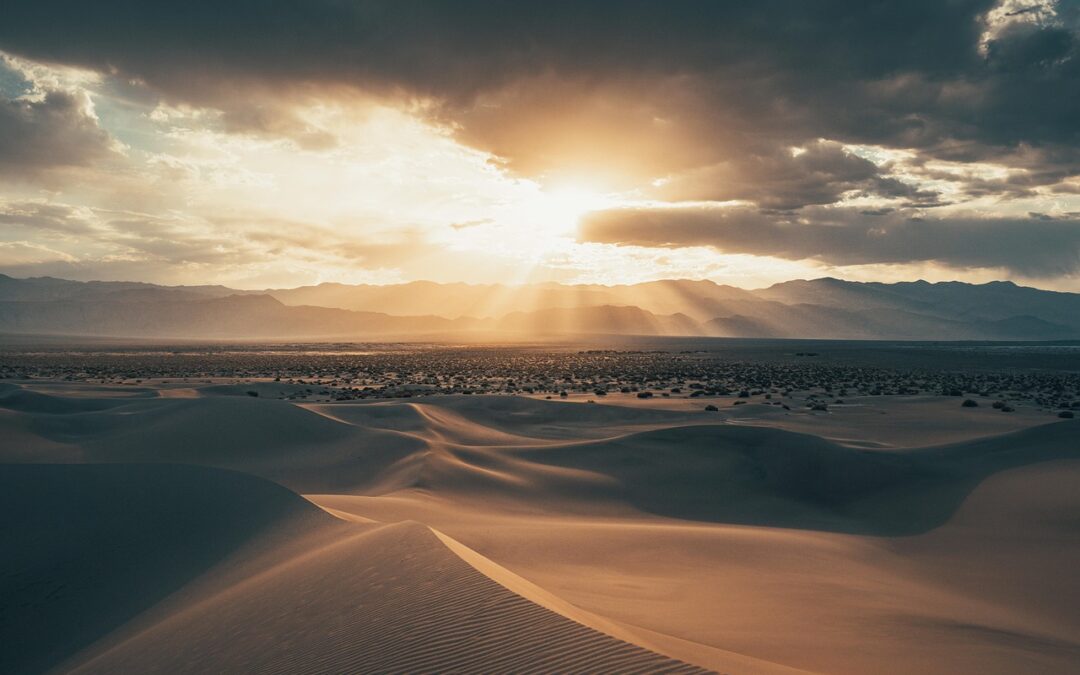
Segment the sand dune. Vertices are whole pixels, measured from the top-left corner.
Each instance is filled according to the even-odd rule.
[[[258,573],[186,600],[161,621],[116,638],[115,644],[71,667],[71,672],[204,672],[214,670],[273,673],[335,672],[699,672],[695,669],[581,625],[507,590],[463,561],[420,524],[369,526],[293,557],[266,560]]]
[[[717,425],[676,427],[629,435],[606,441],[516,451],[515,457],[530,459],[542,466],[555,466],[610,479],[608,494],[589,494],[590,500],[614,499],[625,502],[644,512],[683,519],[882,534],[912,534],[943,524],[975,484],[991,473],[1024,464],[1066,457],[1080,458],[1075,422],[1066,421],[997,437],[941,447],[896,451],[868,451],[838,445],[813,436],[766,428]]]
[[[13,559],[4,560],[4,635],[21,646],[3,672],[31,672],[53,666],[64,672],[410,672],[494,670],[512,672],[695,672],[700,670],[591,629],[508,590],[467,564],[421,524],[361,525],[337,520],[282,487],[241,474],[179,465],[7,466],[0,467],[5,533],[20,544]]]
[[[844,404],[831,404],[826,414],[799,408],[789,410],[782,407],[760,403],[733,405],[737,400],[713,401],[721,407],[718,416],[728,423],[776,428],[819,436],[846,446],[872,449],[905,448],[938,445],[997,435],[1047,423],[1045,412],[1025,408],[1006,415],[987,409],[991,402],[985,402],[982,408],[959,408],[955,397],[928,395],[898,397],[847,397]],[[639,399],[633,394],[610,394],[603,399],[607,407],[615,406],[686,413],[689,419],[701,415],[703,405],[700,399],[677,398]],[[586,394],[571,395],[566,401],[584,403],[597,397]]]
[[[0,650],[0,672],[38,672],[94,642],[202,574],[241,547],[303,525],[333,522],[327,515],[285,488],[244,474],[189,466],[161,465],[0,465],[0,527],[6,540],[0,575],[0,630],[7,645],[20,648]]]
[[[163,462],[192,463],[241,470],[275,480],[301,491],[354,491],[368,486],[375,474],[367,469],[371,465],[384,466],[423,448],[420,442],[398,434],[344,425],[283,401],[253,399],[249,397],[122,399],[102,399],[109,405],[96,405],[84,399],[67,399],[29,392],[0,396],[0,409],[21,414],[12,416],[12,422],[28,426],[41,441],[69,449],[88,462]],[[34,405],[25,404],[29,394]]]
[[[1066,463],[1042,463],[998,473],[979,485],[946,525],[915,537],[872,537],[816,531],[699,523],[653,518],[532,515],[459,506],[420,493],[389,498],[315,496],[320,504],[387,520],[413,518],[429,522],[548,591],[586,611],[684,641],[667,645],[669,653],[725,672],[744,672],[712,653],[692,650],[695,644],[811,671],[846,673],[960,673],[1073,672],[1080,654],[1076,602],[1080,589],[1071,569],[1080,553],[1080,529],[1070,516],[1080,505],[1075,489],[1080,462],[1066,459]]]
[[[0,390],[0,406],[6,409],[20,412],[54,414],[54,415],[105,410],[124,405],[127,400],[113,396],[94,397],[82,396],[58,396],[40,392],[26,387],[9,387]]]
[[[5,529],[19,554],[5,560],[5,623],[26,647],[0,665],[5,672],[192,672],[669,671],[699,666],[725,672],[1071,672],[1080,661],[1080,591],[1071,570],[1079,556],[1080,462],[1076,420],[1053,421],[974,439],[957,434],[971,419],[949,417],[954,401],[931,424],[943,442],[930,446],[869,449],[824,438],[843,430],[843,414],[799,418],[800,433],[760,422],[747,426],[745,410],[710,413],[487,396],[318,404],[248,396],[241,385],[188,385],[190,397],[110,396],[56,385],[0,388],[4,462],[85,461],[95,466],[6,465],[0,469]]]
[[[0,416],[14,432],[53,450],[45,457],[100,462],[181,462],[235,469],[271,479],[301,493],[380,495],[415,489],[462,503],[485,502],[519,510],[553,513],[639,513],[690,520],[884,535],[915,534],[943,524],[978,482],[998,471],[1030,463],[1077,456],[1074,420],[1053,422],[1015,432],[929,448],[867,450],[767,426],[726,423],[730,416],[600,405],[577,405],[512,397],[442,397],[421,403],[406,401],[300,405],[245,396],[209,396],[183,399],[62,397],[17,387],[0,393]],[[28,460],[26,450],[16,450],[9,459]]]

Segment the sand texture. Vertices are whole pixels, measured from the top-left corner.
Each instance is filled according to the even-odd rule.
[[[606,672],[1067,673],[1080,671],[1080,422],[1043,415],[1003,415],[988,407],[960,410],[955,397],[866,397],[820,415],[753,404],[710,412],[669,401],[611,400],[602,404],[511,396],[462,396],[319,403],[250,396],[245,385],[85,385],[38,381],[0,384],[0,529],[4,534],[0,576],[0,673]]]

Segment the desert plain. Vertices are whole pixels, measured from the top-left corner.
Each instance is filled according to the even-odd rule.
[[[0,563],[0,671],[11,673],[397,672],[1068,673],[1080,669],[1080,424],[1080,353],[1074,345],[919,345],[777,341],[671,341],[645,345],[484,347],[333,345],[5,345],[0,357],[0,518],[4,535]]]

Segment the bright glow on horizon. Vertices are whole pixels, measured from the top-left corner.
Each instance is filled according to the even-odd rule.
[[[521,205],[522,210],[535,209],[535,213],[528,214],[529,218],[538,220],[544,228],[555,234],[568,235],[574,233],[582,216],[591,211],[608,208],[615,202],[610,198],[581,188],[567,186],[544,190],[535,203],[526,203]]]

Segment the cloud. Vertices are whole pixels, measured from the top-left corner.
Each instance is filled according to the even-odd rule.
[[[44,264],[67,263],[74,261],[73,256],[59,251],[53,250],[35,243],[22,241],[0,242],[0,267],[11,268],[31,266]]]
[[[37,233],[46,232],[64,235],[86,235],[92,233],[94,229],[85,212],[68,205],[47,203],[38,201],[24,201],[12,202],[0,201],[0,225],[22,228]]]
[[[719,165],[734,173],[772,162],[780,150],[821,139],[919,149],[928,156],[976,159],[1007,157],[1019,146],[1054,148],[1065,172],[1077,173],[1080,105],[1080,46],[1077,13],[1068,2],[1042,8],[1040,22],[1011,20],[989,0],[920,0],[886,3],[852,0],[815,3],[615,2],[515,4],[513,10],[492,2],[283,2],[95,3],[40,0],[12,2],[0,27],[0,47],[34,58],[71,64],[139,81],[170,98],[225,109],[232,128],[304,136],[313,148],[332,144],[330,138],[297,122],[288,101],[357,92],[392,98],[445,122],[472,145],[498,154],[519,172],[539,176],[567,167],[641,181],[668,174]],[[777,197],[782,204],[823,199],[833,191],[810,189],[794,178],[792,199]]]
[[[675,176],[664,182],[656,192],[659,197],[675,201],[750,201],[765,209],[790,210],[809,205],[831,204],[848,194],[925,201],[933,201],[938,193],[918,188],[886,175],[888,169],[849,152],[839,143],[819,140],[799,148],[776,149],[769,154],[747,155]]]
[[[79,279],[150,279],[161,282],[205,283],[207,276],[245,283],[252,279],[274,280],[277,285],[329,278],[386,282],[400,280],[400,268],[430,275],[444,270],[438,265],[462,256],[424,239],[422,232],[402,229],[377,239],[355,236],[315,222],[280,219],[258,213],[204,218],[188,214],[157,215],[34,201],[0,201],[0,271],[17,276],[56,275]],[[465,268],[484,269],[479,254],[461,265]]]
[[[82,172],[57,198],[130,214],[49,214],[29,206],[0,216],[7,228],[37,228],[166,265],[259,265],[259,257],[317,267],[391,264],[411,274],[431,275],[432,247],[454,241],[497,259],[480,226],[436,233],[433,221],[463,224],[501,215],[497,205],[522,202],[513,177],[532,177],[549,189],[568,185],[631,203],[668,202],[671,208],[604,212],[585,219],[585,240],[657,247],[708,245],[726,251],[843,265],[937,261],[955,267],[1001,268],[1038,277],[1076,272],[1076,218],[1042,221],[1015,213],[1074,211],[1080,180],[1080,7],[1072,0],[939,0],[722,3],[706,0],[671,3],[608,0],[532,3],[306,0],[162,3],[11,0],[0,23],[0,50],[15,54],[34,90],[0,97],[0,179],[36,178],[64,167],[93,165],[109,155],[113,135],[136,146],[121,171]],[[430,242],[384,236],[426,226]],[[379,110],[406,118],[379,127]],[[730,208],[696,208],[697,202],[738,202]],[[88,95],[99,105],[102,123],[94,117]]]
[[[95,118],[88,113],[87,99],[69,92],[54,90],[48,92],[39,100],[0,97],[0,177],[12,179],[31,179],[50,169],[86,165],[112,154],[113,142],[107,133],[99,127]]]
[[[795,214],[767,214],[752,208],[691,208],[622,209],[590,213],[582,223],[579,237],[581,241],[648,247],[710,246],[727,253],[741,253],[795,260],[812,260],[838,266],[935,262],[955,268],[1003,268],[1030,278],[1047,278],[1080,272],[1080,213],[1061,218],[1037,215],[1026,218],[980,217],[976,215],[922,218],[908,211],[868,212],[844,208],[809,208]]]

